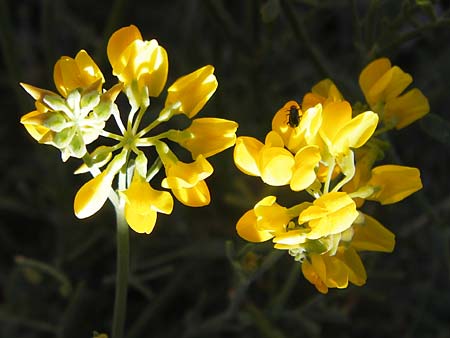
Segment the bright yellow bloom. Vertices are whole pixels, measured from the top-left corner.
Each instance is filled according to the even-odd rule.
[[[328,292],[328,288],[346,288],[349,281],[354,284],[360,286],[365,284],[367,276],[365,269],[359,256],[353,248],[348,248],[340,247],[335,256],[313,254],[307,259],[304,260],[302,264],[302,271],[306,279],[316,286],[318,291],[325,294]]]
[[[236,141],[233,157],[234,157],[234,161],[239,170],[243,172],[248,175],[255,176],[260,176],[261,174],[259,167],[259,156],[260,152],[264,145],[264,144],[255,138],[251,137],[242,136],[237,138]]]
[[[295,164],[292,171],[293,171],[292,178],[290,182],[290,186],[293,191],[300,191],[306,189],[310,186],[316,181],[317,177],[316,169],[318,166],[321,158],[320,153],[320,147],[313,145],[309,146],[306,146],[302,148],[296,153],[295,158]]]
[[[401,95],[404,90],[412,83],[412,77],[397,66],[392,66],[390,60],[386,58],[381,58],[372,62],[364,68],[359,77],[359,84],[365,96],[366,100],[374,111],[380,114],[381,119],[389,126],[395,126],[396,129],[400,129],[406,126],[427,114],[429,111],[429,104],[427,99],[419,89],[415,88]]]
[[[358,216],[355,203],[345,192],[331,192],[320,197],[313,202],[313,205],[301,212],[298,219],[299,224],[307,223],[311,231],[305,236],[309,239],[317,239],[342,232],[349,228]]]
[[[354,232],[351,244],[352,247],[359,251],[368,251],[391,252],[393,251],[395,244],[395,235],[370,215],[362,214],[362,222],[355,222],[354,228]]]
[[[199,118],[193,120],[190,126],[186,130],[172,132],[168,137],[169,139],[178,143],[191,152],[192,158],[196,158],[200,155],[202,155],[206,158],[214,155],[234,145],[236,140],[236,132],[238,125],[236,122],[228,120],[216,118]]]
[[[375,113],[368,111],[358,115],[352,119],[352,108],[348,102],[344,101],[343,102],[331,103],[326,106],[322,113],[323,120],[320,130],[320,134],[327,147],[327,151],[334,157],[347,153],[352,148],[358,148],[365,144],[372,135],[376,128],[378,123],[378,117]]]
[[[152,188],[148,182],[135,170],[130,187],[121,193],[125,199],[125,217],[127,222],[132,229],[137,232],[150,234],[152,231],[155,225],[157,217],[157,212],[168,214],[172,213],[173,205],[173,199],[170,193],[165,191],[159,191]]]
[[[277,133],[272,131],[266,137],[265,144],[251,137],[241,137],[237,138],[234,153],[234,160],[237,167],[245,173],[255,176],[260,176],[265,183],[275,186],[280,186],[289,184],[292,174],[292,169],[295,163],[294,157],[291,152],[284,148],[284,144],[281,138]]]
[[[109,40],[107,48],[107,55],[113,69],[113,73],[124,85],[125,91],[133,106],[147,105],[148,96],[153,97],[159,96],[167,80],[168,68],[168,60],[167,53],[163,47],[159,46],[157,41],[154,39],[150,41],[143,41],[141,34],[136,26],[132,25],[122,28],[113,33]]]
[[[178,160],[169,159],[163,156],[162,159],[165,167],[166,175],[161,184],[165,188],[171,189],[176,198],[182,203],[188,206],[197,207],[208,205],[210,202],[210,195],[208,187],[204,180],[213,173],[213,168],[207,160],[200,154],[193,163],[185,163]]]
[[[276,236],[280,233],[285,233],[286,229],[286,226],[295,215],[291,213],[288,209],[276,203],[276,197],[272,196],[267,196],[257,203],[254,208],[246,212],[238,221],[236,227],[239,236],[251,242],[260,242],[268,240]]]
[[[79,218],[86,218],[96,213],[104,204],[108,198],[108,195],[112,192],[111,187],[114,178],[117,173],[125,163],[126,159],[126,154],[123,152],[115,157],[109,164],[105,170],[101,173],[84,184],[78,191],[74,200],[74,213]]]
[[[168,89],[168,93],[165,104],[165,107],[169,107],[178,102],[180,102],[179,112],[184,114],[191,118],[195,116],[200,111],[217,89],[218,83],[214,73],[214,67],[210,65],[207,65],[195,71],[176,80]]]
[[[400,96],[387,101],[384,109],[383,120],[385,120],[387,125],[394,125],[396,129],[401,129],[426,115],[430,110],[430,108],[428,100],[419,89],[413,87],[413,89]]]
[[[311,92],[306,94],[303,98],[302,103],[302,109],[306,110],[319,104],[324,106],[332,102],[339,102],[344,100],[342,95],[334,83],[329,79],[324,79],[313,86]]]
[[[66,99],[70,92],[78,88],[87,88],[95,84],[97,91],[101,91],[101,86],[105,81],[102,73],[96,64],[88,54],[86,51],[82,50],[77,53],[74,59],[70,57],[66,56],[61,57],[56,63],[54,67],[54,81],[59,93]]]
[[[283,140],[285,147],[295,154],[303,147],[307,145],[317,144],[318,133],[322,123],[322,106],[319,104],[303,111],[298,111],[301,115],[299,125],[294,128],[288,124],[288,117],[290,108],[293,107],[300,110],[298,103],[294,101],[289,101],[280,109],[276,113],[272,121],[272,130],[278,133]]]
[[[374,193],[367,197],[367,199],[378,201],[384,205],[398,202],[409,196],[422,188],[422,183],[420,177],[420,172],[417,168],[395,165],[382,165],[372,169],[371,173],[371,177],[367,184],[374,189]]]

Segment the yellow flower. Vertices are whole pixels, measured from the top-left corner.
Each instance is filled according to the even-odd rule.
[[[25,127],[28,132],[34,139],[40,143],[47,144],[51,144],[54,136],[54,132],[49,128],[42,124],[42,118],[49,110],[45,105],[38,101],[35,102],[36,110],[33,111],[23,116],[20,121]]]
[[[309,258],[304,260],[302,264],[302,271],[306,279],[316,286],[316,289],[320,292],[325,294],[328,292],[328,288],[346,288],[349,281],[354,284],[360,286],[365,284],[367,276],[365,269],[359,256],[353,248],[349,248],[339,247],[336,255],[332,256],[326,255],[312,254]]]
[[[370,215],[362,214],[362,222],[355,222],[354,227],[354,233],[351,242],[351,246],[359,251],[368,251],[391,252],[393,251],[395,244],[395,235]]]
[[[265,241],[274,237],[279,233],[285,233],[286,226],[295,215],[286,208],[276,203],[276,197],[272,196],[267,196],[257,203],[254,208],[246,212],[238,221],[236,227],[239,236],[251,242],[260,242]]]
[[[365,144],[372,135],[376,128],[378,123],[378,117],[375,113],[368,111],[360,114],[352,119],[352,108],[348,102],[344,101],[343,102],[331,103],[324,107],[322,114],[323,119],[320,131],[320,134],[327,147],[327,151],[334,157],[348,152],[352,148],[358,148]]]
[[[318,166],[321,159],[320,152],[320,147],[313,145],[309,146],[306,146],[302,148],[296,153],[295,158],[295,163],[292,172],[293,172],[292,177],[290,182],[290,186],[293,191],[300,191],[305,189],[312,185],[316,181],[317,177],[316,169]]]
[[[295,163],[294,157],[291,152],[284,148],[284,144],[282,139],[276,132],[272,131],[267,134],[264,145],[256,139],[249,137],[241,137],[237,138],[234,153],[234,160],[237,167],[245,173],[255,176],[260,176],[263,181],[269,185],[278,186],[289,184],[292,176],[292,169]]]
[[[274,236],[273,231],[269,230],[259,230],[257,227],[257,217],[253,208],[245,213],[238,221],[236,225],[236,229],[239,236],[244,239],[250,242],[263,242],[273,238]]]
[[[379,113],[385,124],[400,129],[406,126],[427,114],[429,110],[428,100],[419,89],[415,88],[400,96],[405,89],[412,83],[412,77],[397,66],[392,66],[390,60],[386,58],[381,58],[372,62],[364,68],[359,77],[359,83],[367,101],[373,110]]]
[[[367,197],[367,199],[378,201],[383,205],[395,203],[402,200],[422,188],[422,183],[420,177],[420,172],[417,168],[395,165],[382,165],[372,169],[370,179],[367,183],[368,186],[373,187],[374,193]]]
[[[137,232],[150,234],[152,231],[155,225],[157,217],[157,212],[168,214],[172,213],[173,205],[173,199],[170,193],[165,191],[160,191],[153,189],[143,176],[141,176],[135,169],[130,187],[121,193],[125,199],[125,217],[127,222],[132,229]]]
[[[319,104],[303,111],[299,110],[299,114],[301,114],[300,121],[297,127],[293,127],[288,124],[288,116],[290,108],[301,109],[296,101],[289,101],[280,109],[276,113],[272,121],[272,130],[278,133],[281,137],[284,143],[285,147],[295,154],[299,149],[307,145],[317,144],[318,133],[322,122],[322,106]]]
[[[210,202],[210,195],[208,187],[204,180],[213,173],[213,168],[207,160],[200,154],[193,163],[186,163],[182,162],[177,159],[169,159],[169,157],[163,155],[161,158],[165,167],[166,176],[161,183],[162,187],[171,189],[176,198],[182,203],[188,206],[197,207],[208,205]]]
[[[238,125],[236,122],[228,120],[216,118],[199,118],[193,120],[191,124],[187,129],[180,131],[175,131],[169,134],[168,138],[171,140],[176,142],[191,152],[192,158],[196,158],[200,155],[202,155],[206,158],[214,155],[234,145],[236,140],[236,132]]]
[[[241,136],[237,138],[233,153],[234,161],[239,170],[248,175],[255,176],[259,176],[261,175],[259,167],[259,155],[262,148],[263,148],[264,144],[258,140],[252,137]]]
[[[165,104],[165,108],[171,106],[178,102],[180,103],[179,112],[184,114],[191,118],[195,116],[199,112],[214,93],[217,88],[218,84],[217,80],[214,74],[214,67],[210,65],[207,65],[195,71],[176,80],[168,89],[168,93]]]
[[[313,86],[311,92],[306,94],[303,98],[302,103],[302,109],[306,110],[319,104],[324,106],[332,102],[339,102],[344,100],[342,95],[334,83],[329,79],[324,79]]]
[[[354,201],[344,192],[331,192],[320,197],[313,202],[313,205],[301,212],[298,219],[299,224],[308,223],[308,225],[311,230],[307,235],[307,239],[315,239],[343,232],[344,231],[349,228],[358,216],[358,213]]]
[[[102,73],[96,64],[84,49],[77,53],[74,59],[70,57],[66,56],[61,57],[56,63],[54,67],[54,82],[59,92],[63,97],[67,97],[72,90],[79,88],[86,88],[91,87],[94,83],[97,91],[101,91],[101,86],[105,81]]]
[[[168,68],[168,59],[167,54],[164,48],[158,45],[158,42],[154,39],[150,41],[143,41],[141,34],[136,26],[132,25],[122,28],[113,33],[109,40],[107,48],[107,53],[109,61],[113,69],[113,73],[120,81],[124,83],[125,91],[133,106],[148,105],[148,96],[155,97],[159,96],[167,80]]]
[[[384,109],[383,120],[385,120],[387,125],[394,125],[396,129],[401,129],[426,115],[430,110],[430,108],[428,100],[419,89],[413,87],[413,89],[402,95],[387,101]]]
[[[108,196],[112,191],[111,186],[115,176],[125,163],[126,159],[126,153],[122,152],[112,160],[104,171],[84,184],[78,191],[74,200],[74,213],[79,218],[86,218],[96,213],[104,204],[108,198]]]

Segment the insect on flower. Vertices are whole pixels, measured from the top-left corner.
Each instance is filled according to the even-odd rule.
[[[295,107],[297,106],[292,105],[289,109],[289,113],[287,114],[288,118],[288,122],[287,123],[290,127],[294,128],[298,126],[300,122],[302,114],[299,108]]]

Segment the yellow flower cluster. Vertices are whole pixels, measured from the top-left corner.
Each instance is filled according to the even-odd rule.
[[[158,114],[153,114],[148,125],[140,126],[150,104],[150,98],[158,97],[164,89],[168,73],[168,58],[166,50],[155,40],[145,41],[137,27],[132,25],[119,29],[111,35],[107,48],[108,59],[119,82],[106,91],[102,87],[105,81],[101,71],[86,51],[82,50],[73,58],[64,56],[54,66],[54,81],[59,94],[22,83],[23,88],[36,100],[36,109],[22,117],[21,122],[33,138],[42,143],[52,145],[60,149],[64,162],[70,157],[82,158],[85,162],[75,173],[91,172],[94,177],[81,187],[75,197],[74,210],[77,217],[82,218],[91,216],[101,208],[108,198],[124,213],[127,222],[134,231],[141,233],[149,233],[153,230],[158,213],[171,214],[174,204],[172,196],[168,191],[154,189],[149,182],[164,167],[165,175],[161,183],[163,188],[170,189],[175,197],[183,204],[195,207],[207,205],[210,201],[210,194],[205,179],[213,173],[213,168],[207,158],[235,145],[237,122],[216,118],[194,118],[216,90],[218,83],[211,65],[205,66],[176,80],[168,89],[164,105]],[[169,129],[155,134],[155,128],[176,115],[185,115],[191,124],[183,130]],[[178,143],[191,154],[192,162],[185,163],[170,149],[166,140]],[[121,92],[125,94],[131,106],[125,122],[115,101]],[[86,146],[97,140],[100,136],[111,138],[117,142],[114,146],[101,145],[89,152]],[[120,135],[105,130],[105,122],[114,117]],[[156,158],[152,165],[148,165],[148,155],[141,148],[154,147]]]
[[[359,286],[366,282],[366,272],[358,252],[363,251],[391,252],[395,244],[394,234],[373,218],[358,210],[365,200],[373,200],[385,204],[395,203],[422,188],[419,169],[396,165],[373,166],[383,156],[383,150],[374,134],[380,125],[401,128],[426,114],[429,109],[427,99],[416,88],[402,96],[398,96],[411,81],[410,76],[396,67],[391,67],[388,59],[379,59],[368,65],[361,73],[360,82],[368,103],[373,110],[355,113],[333,82],[328,79],[319,82],[303,98],[301,105],[294,101],[287,102],[273,117],[272,126],[263,143],[252,137],[242,136],[237,138],[234,150],[234,160],[237,167],[246,174],[259,177],[267,184],[274,186],[288,185],[293,192],[306,191],[314,198],[313,202],[302,202],[288,208],[277,203],[275,195],[265,197],[239,219],[236,226],[238,234],[244,239],[251,242],[260,242],[272,240],[276,249],[285,250],[299,262],[304,275],[321,293],[327,293],[329,288],[346,288],[349,282]]]

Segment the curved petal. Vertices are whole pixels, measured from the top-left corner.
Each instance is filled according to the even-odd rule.
[[[315,170],[319,163],[321,158],[320,153],[320,148],[317,146],[306,146],[298,151],[295,157],[295,165],[293,169],[293,173],[292,178],[290,182],[290,186],[293,191],[299,191],[303,190],[307,188],[316,180],[317,176]]]
[[[379,166],[372,169],[372,176],[367,184],[375,188],[375,193],[368,197],[367,199],[379,201],[383,205],[395,203],[409,196],[423,187],[420,177],[420,172],[417,168],[395,165],[382,165],[384,166]]]
[[[343,126],[335,136],[335,137],[332,141],[333,154],[338,154],[347,152],[349,148],[358,148],[365,144],[373,134],[378,124],[378,115],[371,111],[367,111],[358,115]]]
[[[140,32],[138,28],[133,25],[121,28],[113,33],[110,38],[108,42],[107,49],[107,55],[110,63],[113,69],[113,74],[117,75],[121,73],[128,62],[127,58],[122,55],[125,50],[133,41],[138,40],[142,41],[142,37]]]
[[[264,230],[258,230],[256,222],[256,216],[253,209],[251,209],[244,214],[238,221],[236,225],[236,229],[239,236],[244,239],[250,242],[263,242],[271,239],[273,236],[270,231]]]
[[[110,174],[105,170],[100,174],[87,182],[79,189],[75,197],[74,204],[74,211],[76,216],[81,219],[86,218],[96,213],[104,204],[108,198],[114,176]]]
[[[208,205],[210,202],[210,193],[207,185],[205,181],[199,181],[196,185],[190,188],[171,188],[172,192],[179,201],[185,205],[193,207],[199,207]]]
[[[369,92],[374,85],[391,67],[391,61],[387,58],[380,58],[373,61],[366,66],[361,72],[359,78],[359,83],[368,103],[371,105],[377,102],[375,101],[370,97]]]
[[[374,218],[364,213],[364,222],[361,224],[356,224],[353,226],[354,230],[354,234],[351,243],[352,247],[359,251],[368,251],[391,252],[393,251],[395,244],[395,235],[391,231],[386,228]]]
[[[295,163],[294,156],[287,149],[279,147],[263,147],[260,153],[259,158],[259,166],[261,173],[261,177],[264,182],[270,185],[276,186],[280,186],[284,185],[289,184],[292,176],[292,169]]]
[[[260,172],[258,163],[259,159],[259,154],[264,145],[263,143],[256,139],[252,137],[237,137],[233,155],[235,164],[239,170],[248,175],[255,176],[260,176]]]
[[[214,67],[210,65],[207,65],[195,71],[176,80],[168,89],[168,93],[165,104],[165,107],[169,107],[177,102],[181,102],[180,112],[186,114],[190,119],[199,112],[214,93],[217,88],[218,84],[217,80],[214,74]]]
[[[387,124],[395,125],[395,129],[401,129],[421,118],[429,112],[430,108],[428,100],[419,89],[415,88],[403,95],[392,99],[385,104],[383,118]]]

